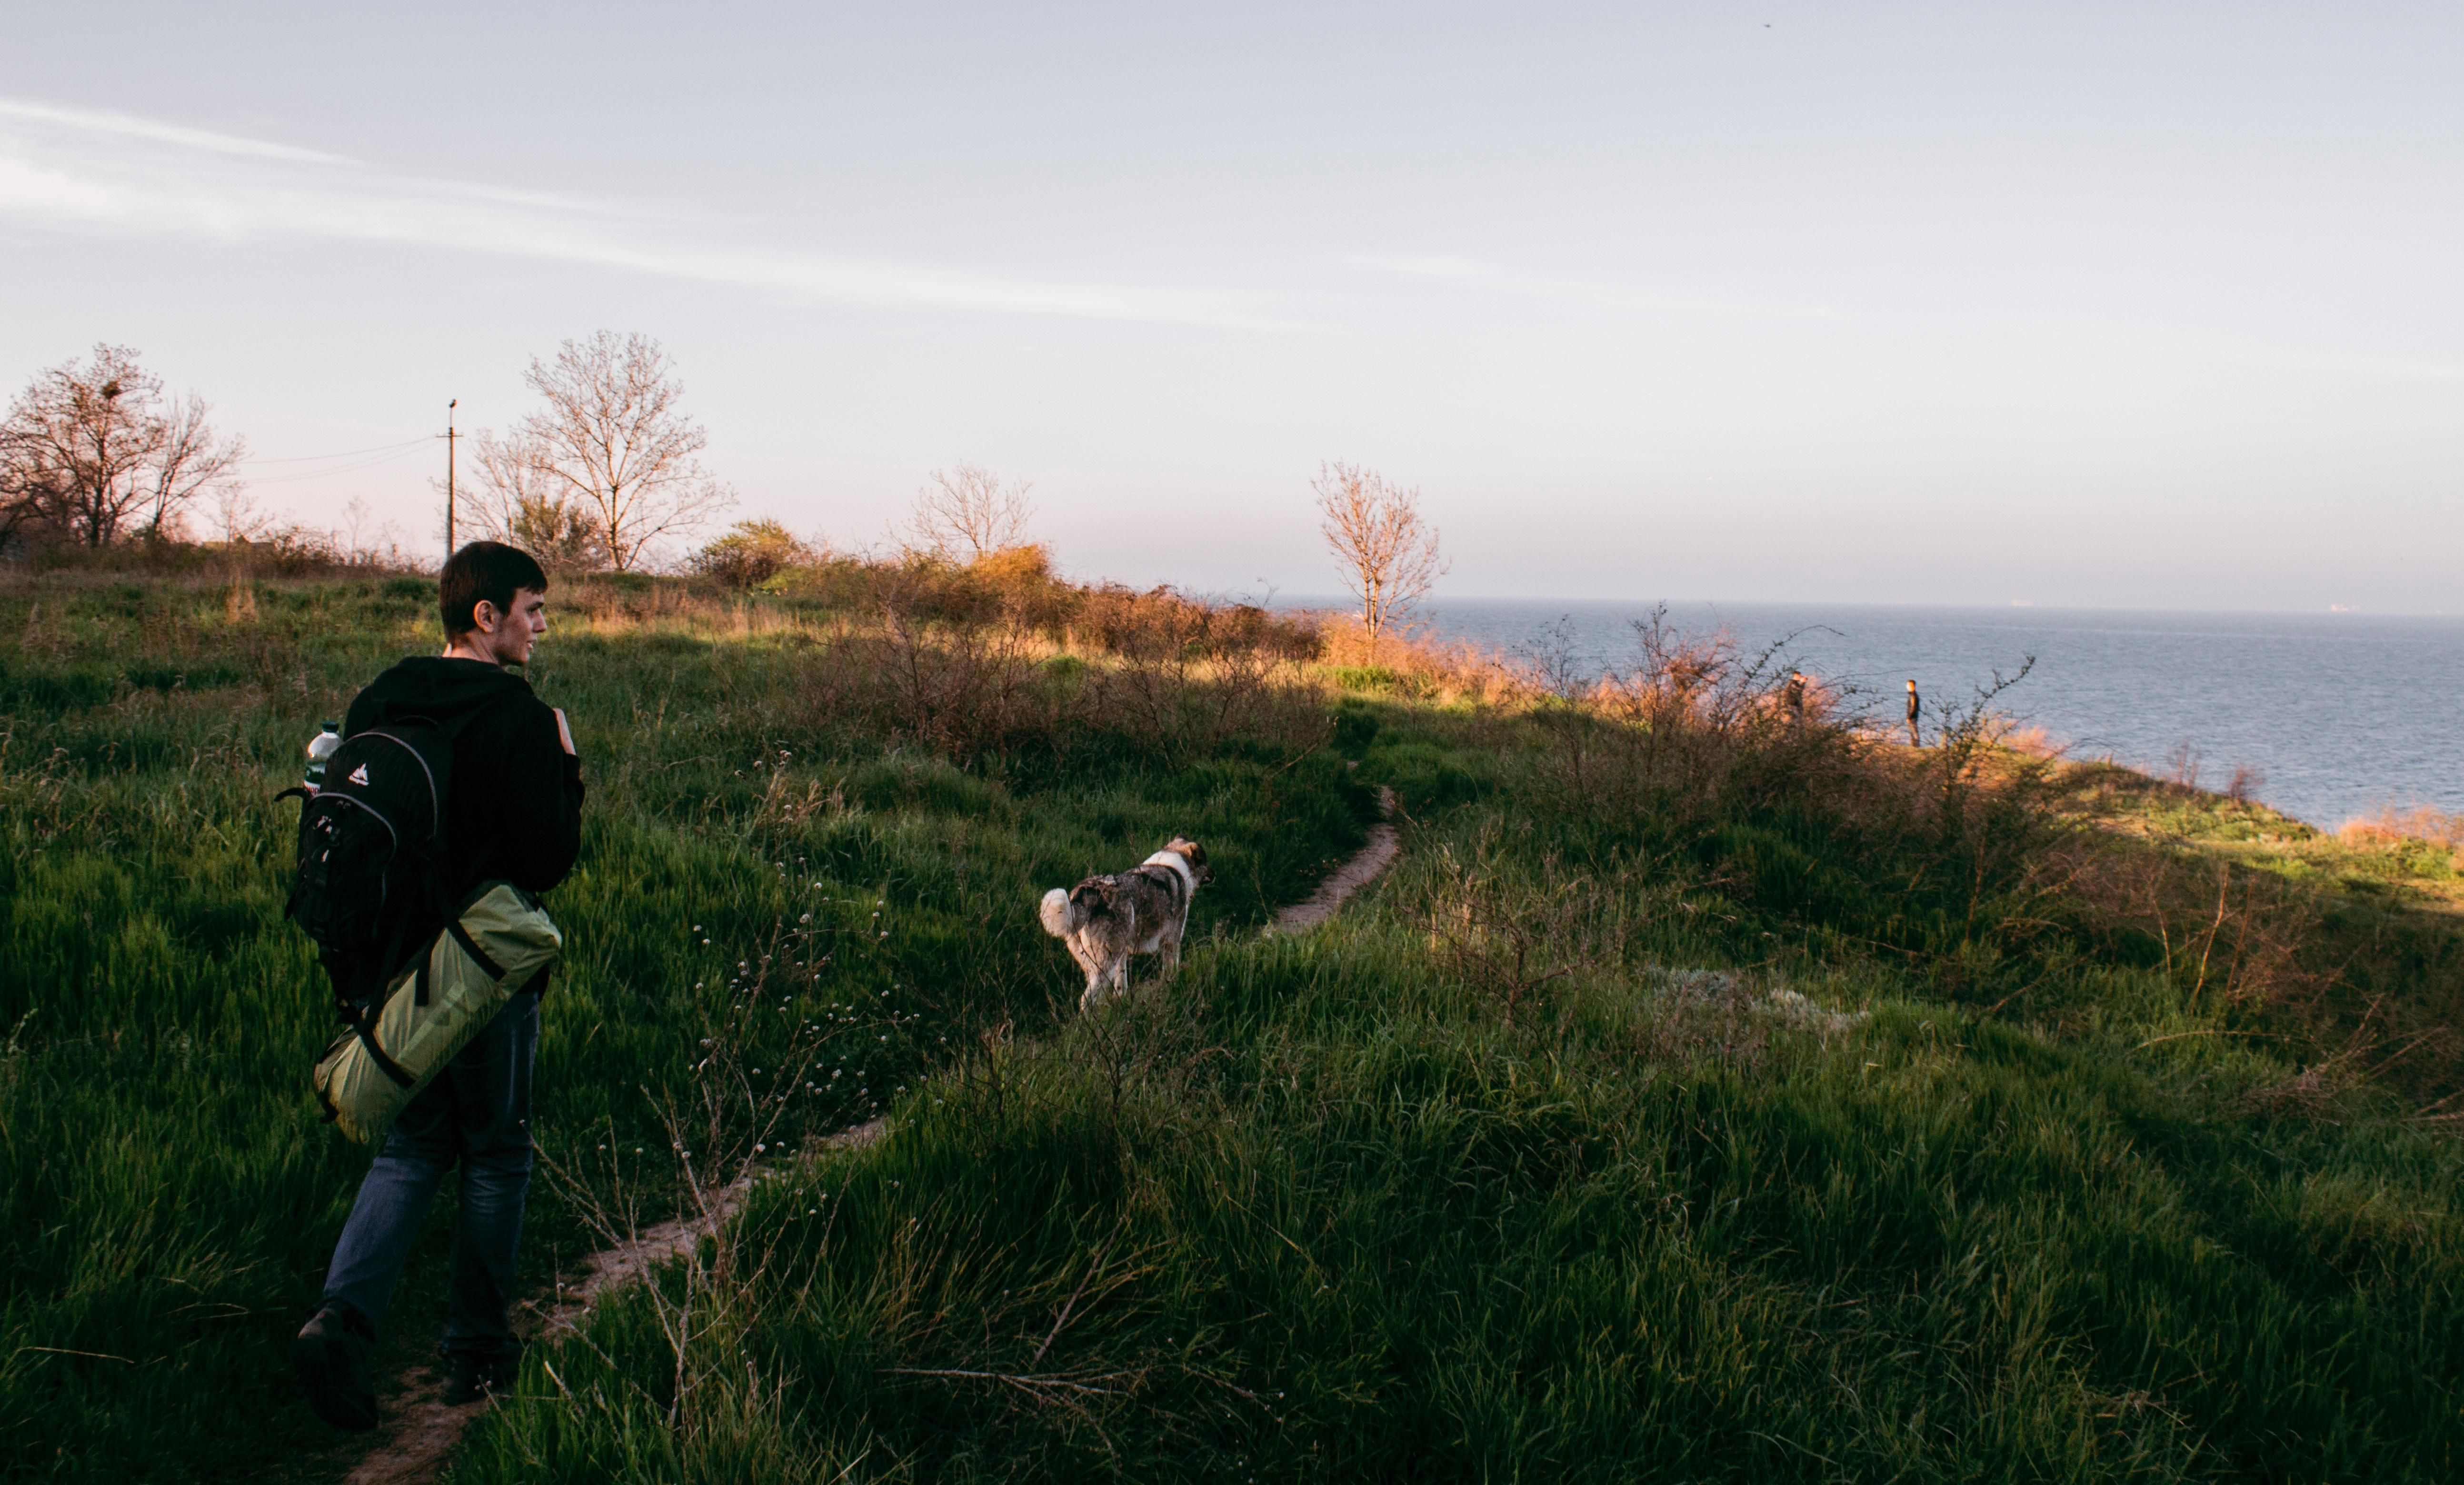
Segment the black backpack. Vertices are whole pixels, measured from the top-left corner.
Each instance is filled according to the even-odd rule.
[[[370,1015],[386,983],[429,943],[451,916],[442,882],[446,801],[450,797],[454,738],[459,731],[419,716],[400,716],[348,736],[328,758],[322,789],[292,788],[276,797],[302,797],[297,872],[285,912],[317,943],[343,1020],[355,1025]]]

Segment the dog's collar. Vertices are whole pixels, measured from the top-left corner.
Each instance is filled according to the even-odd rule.
[[[1165,864],[1177,871],[1183,881],[1185,897],[1194,895],[1197,880],[1185,858],[1178,853],[1168,849],[1156,852],[1146,859],[1142,865]]]

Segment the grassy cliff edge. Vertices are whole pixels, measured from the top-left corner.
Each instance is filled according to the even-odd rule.
[[[530,1354],[518,1388],[465,1442],[453,1479],[2452,1478],[2464,1464],[2464,1247],[2457,1208],[2457,872],[2443,849],[2329,840],[2255,806],[1998,746],[1988,719],[1923,753],[1781,707],[1751,668],[1682,646],[1600,691],[1509,695],[1453,671],[1313,666],[1293,641],[1124,601],[1111,631],[1024,632],[1001,610],[919,612],[644,583],[585,585],[533,683],[574,715],[594,789],[583,867],[552,903],[577,948],[549,1008],[542,1140],[567,1175],[539,1189],[534,1258],[542,1283],[624,1192],[663,1189],[671,1107],[724,1066],[773,1071],[747,1103],[787,1159],[706,1252]],[[424,583],[366,580],[246,586],[52,582],[0,590],[1,1068],[0,1474],[166,1479],[338,1472],[346,1461],[284,1395],[280,1361],[364,1158],[317,1126],[298,1084],[322,1030],[305,950],[277,919],[288,816],[266,800],[316,720],[421,633]],[[1128,862],[1173,830],[1205,840],[1220,864],[1180,977],[1080,1018],[1066,957],[1031,923],[1034,890]],[[1358,842],[1376,784],[1401,799],[1402,862],[1333,923],[1292,938],[1254,930]],[[884,1107],[891,1133],[865,1150],[821,1152],[807,1139]],[[387,1359],[402,1370],[438,1299],[414,1278]]]

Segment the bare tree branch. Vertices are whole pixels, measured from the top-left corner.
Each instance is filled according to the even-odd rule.
[[[537,483],[521,482],[515,511],[533,510],[537,520],[569,538],[575,535],[567,505],[584,510],[609,566],[630,571],[660,539],[689,535],[735,501],[733,491],[707,472],[694,457],[709,444],[707,432],[678,409],[683,390],[663,349],[650,338],[602,331],[584,340],[565,340],[552,363],[534,359],[525,380],[548,405],[519,422],[508,443],[509,454]]]
[[[1026,497],[1031,487],[1024,480],[1007,481],[991,470],[962,463],[950,471],[932,470],[929,484],[919,490],[908,525],[894,534],[909,549],[950,560],[973,560],[1024,544],[1033,510]]]
[[[1409,615],[1450,566],[1441,559],[1438,530],[1424,521],[1418,508],[1419,491],[1389,484],[1379,473],[1337,460],[1323,466],[1313,485],[1321,516],[1321,532],[1338,564],[1346,586],[1358,603],[1373,656],[1382,632]]]
[[[538,448],[518,434],[505,439],[482,429],[472,438],[478,472],[469,509],[471,525],[486,537],[513,544],[530,553],[552,572],[584,571],[609,565],[597,505],[583,500],[546,468]]]
[[[221,483],[213,488],[214,527],[225,544],[255,542],[274,529],[275,517],[261,508],[243,484],[234,481]]]
[[[83,366],[74,360],[40,373],[15,399],[0,427],[0,529],[49,528],[65,539],[99,548],[139,529],[157,535],[170,531],[184,508],[208,488],[228,484],[245,450],[239,439],[220,440],[210,430],[206,403],[192,395],[164,404],[161,379],[144,370],[131,348],[102,344]]]
[[[239,438],[218,439],[208,422],[209,409],[203,399],[192,393],[172,401],[160,414],[161,445],[151,470],[149,531],[162,532],[166,522],[203,491],[236,483],[230,476],[244,456],[246,448]]]

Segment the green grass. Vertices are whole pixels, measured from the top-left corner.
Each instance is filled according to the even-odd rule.
[[[806,911],[830,965],[799,1010],[836,1029],[893,1117],[878,1146],[781,1162],[713,1251],[703,1325],[680,1365],[644,1289],[603,1304],[578,1337],[532,1351],[517,1391],[466,1440],[453,1480],[2453,1479],[2464,1468],[2464,1150],[2414,1104],[2456,1079],[2452,1044],[2373,1071],[2346,1002],[2360,994],[2433,1026],[2457,1003],[2458,952],[2439,863],[2299,842],[2229,801],[2063,773],[1981,793],[1815,730],[1719,744],[1402,700],[1385,677],[1347,676],[1322,753],[1235,732],[1194,759],[1066,732],[962,769],[896,742],[894,727],[814,705],[819,631],[690,615],[557,637],[535,681],[574,713],[593,782],[583,868],[551,904],[576,950],[548,1002],[541,1122],[549,1144],[649,1133],[650,1091],[683,1087],[737,968]],[[260,593],[255,620],[230,622],[215,589],[0,589],[7,860],[6,1277],[0,1471],[162,1478],[251,1474],[320,1440],[278,1366],[363,1159],[313,1122],[303,1071],[324,1030],[297,935],[275,921],[288,817],[264,802],[312,724],[416,632],[418,594],[334,584]],[[1030,922],[1031,893],[1178,828],[1206,841],[1220,866],[1181,977],[1089,1018],[1068,1012],[1076,977]],[[1296,939],[1251,931],[1352,845],[1373,783],[1403,798],[1404,860],[1334,923]],[[578,1213],[548,1202],[528,1253],[540,1278],[582,1238]],[[804,1131],[837,1127],[872,1107],[843,1093],[789,1102]],[[2194,954],[2174,925],[2221,882],[2231,912]],[[432,1287],[394,1331],[432,1330]]]
[[[429,584],[373,582],[261,588],[254,618],[231,618],[220,587],[47,584],[0,596],[0,1474],[95,1479],[251,1478],[333,1442],[291,1397],[284,1342],[307,1312],[367,1154],[319,1124],[304,1074],[332,1029],[307,942],[281,918],[296,807],[273,801],[311,731],[395,656],[434,646]],[[1136,859],[1177,830],[1205,841],[1221,866],[1194,930],[1245,931],[1358,841],[1367,797],[1331,757],[1286,759],[1264,748],[1165,763],[1120,757],[989,774],[815,723],[802,685],[811,658],[796,629],[731,638],[727,624],[680,622],[554,635],[531,679],[572,717],[590,792],[581,865],[549,903],[573,946],[545,1005],[539,1126],[551,1151],[607,1129],[642,1139],[654,1114],[643,1092],[685,1082],[702,1023],[722,1012],[731,972],[799,923],[831,960],[797,1007],[864,1006],[828,1023],[868,1079],[842,1078],[794,1110],[791,1128],[832,1129],[860,1119],[983,1026],[1008,1017],[1031,1034],[1075,997],[1076,976],[1031,919],[1036,891]],[[387,1336],[387,1366],[412,1363],[436,1331],[446,1200]],[[525,1259],[534,1284],[584,1245],[578,1216],[537,1184]]]
[[[2184,1004],[2187,985],[2087,919],[2053,934],[1950,908],[1974,886],[1919,869],[1942,845],[1794,801],[1683,822],[1574,811],[1551,783],[1543,740],[1423,711],[1358,711],[1339,732],[1368,777],[1399,781],[1415,818],[1405,864],[1369,900],[1309,938],[1213,943],[1173,986],[1003,1058],[935,1078],[902,1102],[882,1146],[808,1162],[761,1190],[726,1243],[763,1275],[700,1346],[683,1394],[645,1295],[616,1304],[525,1375],[521,1399],[476,1430],[455,1480],[762,1479],[2447,1479],[2458,1469],[2464,1244],[2458,1147],[2375,1087],[2345,1088],[2323,1118],[2263,1111],[2296,1063],[2247,1036],[2146,1040],[2161,1027],[2248,1028]],[[2049,974],[2044,1019],[1980,1018],[1954,998]],[[1501,952],[1517,920],[1548,929],[1519,999]],[[1485,939],[1444,934],[1467,910]],[[1875,950],[1891,933],[1925,951]]]

